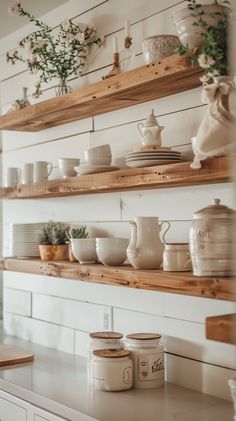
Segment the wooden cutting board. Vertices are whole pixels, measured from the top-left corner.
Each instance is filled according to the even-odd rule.
[[[33,361],[34,357],[34,355],[26,350],[25,350],[21,348],[8,346],[6,345],[0,344],[0,367],[5,366],[22,363],[29,362]]]

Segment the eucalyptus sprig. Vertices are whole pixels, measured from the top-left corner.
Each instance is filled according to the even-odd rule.
[[[82,70],[85,65],[89,50],[92,45],[103,46],[103,40],[96,36],[96,28],[84,25],[81,27],[69,19],[62,22],[59,26],[57,34],[49,25],[35,18],[31,13],[27,11],[21,6],[20,2],[15,2],[9,9],[9,13],[13,15],[19,15],[27,18],[31,22],[39,29],[25,37],[18,42],[19,47],[26,51],[26,55],[21,55],[18,49],[6,53],[6,57],[7,61],[14,65],[18,61],[25,63],[27,67],[32,74],[39,74],[39,79],[35,86],[34,97],[38,97],[42,93],[41,86],[44,81],[46,83],[52,79],[59,78],[62,84],[72,75],[80,75]]]
[[[196,0],[186,0],[188,9],[191,11],[191,14],[195,19],[192,25],[200,28],[200,35],[202,39],[202,46],[198,49],[193,49],[188,46],[181,46],[178,52],[181,55],[188,53],[189,59],[192,65],[198,64],[200,67],[204,69],[204,74],[201,78],[202,83],[211,81],[213,77],[221,75],[226,75],[229,73],[228,64],[228,39],[230,7],[231,5],[230,1],[226,0],[213,0],[212,5],[220,6],[219,11],[212,14],[212,17],[215,18],[215,25],[208,25],[203,5]],[[228,10],[227,11],[223,6],[227,6]]]

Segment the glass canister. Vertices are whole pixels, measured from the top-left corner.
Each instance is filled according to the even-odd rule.
[[[93,357],[93,351],[95,350],[108,349],[120,349],[124,348],[123,341],[122,343],[123,334],[116,332],[108,331],[104,331],[106,332],[94,332],[89,334],[88,356],[88,365],[87,363],[88,376],[89,380],[92,380],[91,371],[91,361]]]
[[[164,359],[164,350],[163,346],[160,342],[161,335],[154,333],[136,333],[134,334],[130,334],[126,336],[125,347],[127,349],[131,352],[131,357],[133,361],[134,377],[134,387],[141,389],[148,389],[157,388],[163,385],[165,376]]]
[[[220,204],[220,199],[214,199],[210,205],[194,213],[190,231],[190,254],[192,262],[194,275],[203,276],[229,276],[233,275],[233,247],[235,223],[235,218],[236,212],[228,207]]]
[[[163,255],[163,270],[166,271],[191,271],[192,267],[189,249],[189,244],[187,243],[166,243]]]
[[[129,351],[121,349],[104,349],[102,350],[97,350],[93,351],[92,366],[92,382],[94,387],[99,390],[106,391],[120,391],[127,390],[131,388],[133,384],[133,363]]]

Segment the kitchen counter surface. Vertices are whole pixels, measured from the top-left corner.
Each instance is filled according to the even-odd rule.
[[[106,421],[217,421],[233,421],[233,403],[172,384],[167,384],[163,387],[155,390],[134,390],[112,393],[93,390],[87,383],[86,372],[86,359],[61,352],[5,335],[1,331],[0,336],[0,342],[10,345],[20,346],[35,353],[35,359],[33,363],[22,364],[0,368],[0,389],[53,413],[72,421],[77,421],[81,419],[85,421],[93,420]]]

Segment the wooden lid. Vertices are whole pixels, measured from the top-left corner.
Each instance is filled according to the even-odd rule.
[[[102,349],[100,350],[94,350],[93,353],[95,356],[103,358],[119,358],[126,357],[130,356],[130,352],[128,350],[120,349]]]
[[[95,339],[119,339],[123,338],[123,334],[116,332],[111,332],[107,331],[109,332],[94,332],[89,334],[89,337]]]
[[[137,340],[154,340],[162,338],[160,334],[152,333],[135,333],[133,334],[129,334],[125,337],[128,339]]]

